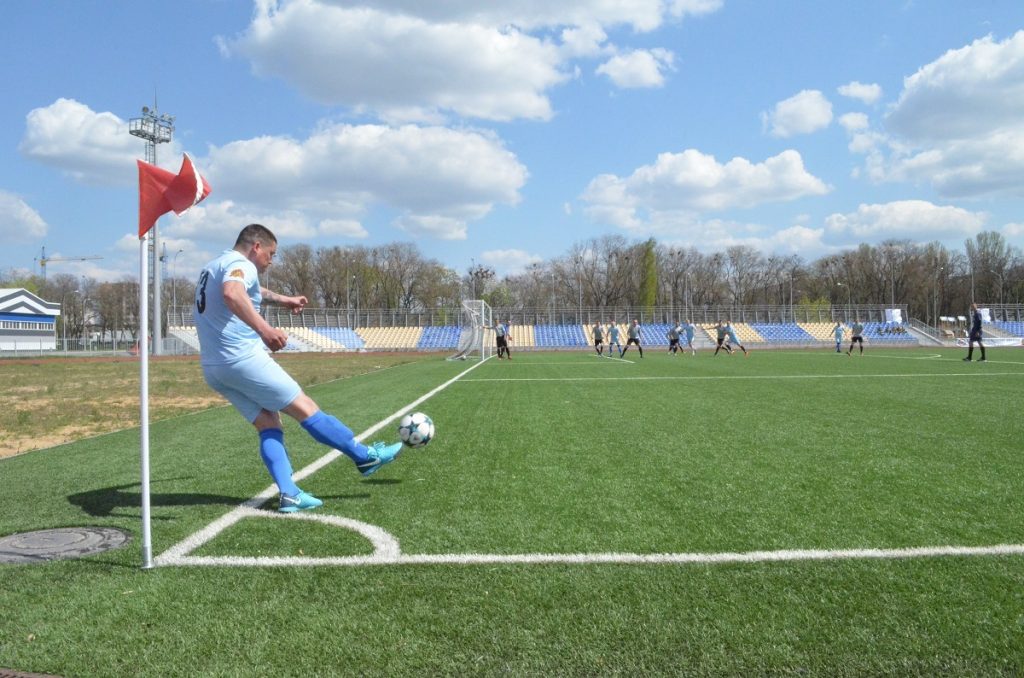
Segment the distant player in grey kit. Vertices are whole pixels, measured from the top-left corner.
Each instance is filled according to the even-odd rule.
[[[643,358],[643,352],[641,344],[641,329],[638,320],[634,319],[627,330],[627,344],[622,350],[621,355],[624,355],[628,350],[630,345],[635,344],[639,352],[641,358]]]
[[[597,355],[603,355],[604,343],[603,335],[604,331],[600,323],[596,321],[592,329],[593,342]]]
[[[850,347],[846,353],[849,357],[851,355],[855,344],[859,344],[859,354],[862,355],[864,350],[863,337],[864,326],[857,317],[851,325],[851,332],[852,334]]]
[[[679,349],[680,336],[682,331],[681,323],[677,322],[667,331],[667,337],[669,341],[669,353],[675,356]]]

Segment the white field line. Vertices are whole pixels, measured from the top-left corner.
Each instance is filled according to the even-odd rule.
[[[1024,372],[974,372],[968,373],[904,374],[843,374],[821,375],[716,375],[697,376],[679,375],[622,376],[585,377],[481,377],[462,380],[463,384],[483,382],[513,382],[517,381],[530,382],[611,381],[715,381],[738,380],[779,380],[824,379],[909,378],[985,377],[998,376],[1024,376]]]
[[[352,519],[325,514],[299,513],[286,515],[257,508],[276,494],[276,487],[272,485],[261,493],[165,551],[154,559],[155,566],[287,567],[413,565],[548,564],[715,564],[869,559],[896,559],[946,557],[1024,555],[1024,544],[1003,544],[991,546],[939,546],[884,549],[808,550],[753,551],[749,552],[641,554],[631,553],[578,553],[574,554],[540,553],[514,554],[401,554],[399,541],[381,528]],[[369,540],[374,550],[372,555],[330,557],[283,557],[193,556],[189,554],[244,518],[263,518],[313,521],[355,531]],[[361,440],[371,435],[390,422],[452,384],[488,360],[484,359],[357,436]],[[297,480],[307,477],[342,454],[333,450],[295,474]],[[960,375],[835,375],[863,377],[874,376],[898,377],[913,376],[980,376],[1017,373],[973,373]],[[566,381],[578,379],[473,379],[461,381]],[[781,378],[777,377],[665,377],[671,379]],[[783,378],[816,378],[791,375]]]
[[[482,565],[557,564],[580,565],[607,564],[649,565],[720,564],[810,561],[863,560],[881,560],[946,557],[1011,556],[1024,555],[1024,544],[1000,544],[991,546],[937,546],[881,549],[799,550],[704,553],[661,553],[655,554],[607,553],[445,554],[428,554],[408,555],[376,553],[368,556],[324,557],[177,556],[172,558],[162,557],[161,565],[187,566],[258,567],[323,567],[401,565]],[[265,511],[252,512],[272,515]]]
[[[594,358],[601,358],[615,362],[620,362],[632,364],[635,364],[635,361],[609,355],[601,354],[603,355],[589,354]],[[563,363],[558,362],[556,363],[545,363],[551,365],[562,365]]]
[[[251,516],[254,510],[277,494],[276,485],[271,485],[260,493],[192,535],[173,545],[154,559],[154,565],[167,564],[192,552],[244,517]],[[429,392],[357,435],[356,440],[362,441],[375,433],[389,423],[395,420],[454,383],[473,370],[486,363],[489,359],[485,359],[473,365]],[[324,467],[342,455],[338,450],[331,450],[320,458],[292,475],[295,480],[300,481]],[[261,516],[266,512],[256,511]]]

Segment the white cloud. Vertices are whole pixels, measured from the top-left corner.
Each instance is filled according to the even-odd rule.
[[[531,264],[543,262],[544,258],[520,249],[505,249],[501,250],[489,250],[481,253],[481,261],[493,267],[499,275],[513,275],[524,272]]]
[[[1016,238],[1024,235],[1024,223],[1007,223],[1001,228],[1002,234],[1008,238]]]
[[[510,27],[503,28],[471,23],[431,23],[414,15],[390,13],[367,7],[342,7],[306,0],[297,0],[258,14],[247,32],[228,46],[248,58],[260,75],[281,77],[311,98],[322,103],[378,111],[387,119],[389,111],[396,111],[395,119],[409,119],[410,111],[452,111],[462,116],[494,120],[549,119],[553,113],[545,90],[569,78],[560,68],[561,57],[557,46]]]
[[[31,110],[26,117],[26,130],[18,149],[23,155],[60,170],[82,183],[94,185],[125,185],[137,180],[136,160],[144,156],[144,141],[129,134],[127,122],[108,112],[98,113],[83,104],[71,99],[60,98],[51,105]],[[164,157],[179,155],[177,148],[172,141],[172,151]]]
[[[297,210],[277,209],[239,203],[231,200],[214,201],[209,198],[201,204],[191,208],[180,216],[169,215],[161,220],[161,234],[165,237],[188,239],[205,244],[219,252],[231,247],[242,227],[251,223],[259,223],[268,227],[279,239],[291,241],[313,239],[318,233],[317,226],[307,214]]]
[[[0,189],[0,239],[9,243],[33,243],[44,237],[48,231],[48,225],[39,213],[18,196]]]
[[[624,54],[614,56],[596,69],[597,73],[607,75],[616,86],[623,88],[647,88],[664,86],[664,71],[673,67],[674,57],[672,52],[658,48],[650,50],[637,50]]]
[[[819,90],[804,90],[797,94],[776,104],[771,112],[762,114],[763,121],[773,136],[785,138],[800,134],[808,134],[827,127],[832,119],[832,105]]]
[[[799,223],[779,230],[761,224],[719,219],[700,220],[696,219],[689,221],[682,219],[652,224],[651,234],[656,235],[661,242],[679,247],[693,247],[704,252],[721,252],[732,246],[741,245],[751,247],[762,253],[783,255],[798,254],[806,258],[811,258],[829,253],[836,249],[824,242],[825,229],[821,228],[811,228]]]
[[[688,15],[698,16],[715,12],[721,8],[724,4],[724,0],[671,0],[669,4],[669,10],[672,15],[676,17],[682,17]]]
[[[895,238],[906,238],[920,241],[972,236],[982,230],[987,215],[951,206],[941,206],[920,200],[906,200],[880,204],[861,204],[855,213],[829,215],[825,221],[827,233],[837,237],[852,236],[852,239]]]
[[[599,55],[610,49],[606,43],[607,35],[599,25],[593,24],[588,24],[581,26],[567,28],[562,31],[562,53],[566,58],[581,57],[587,57]]]
[[[830,189],[826,184],[806,171],[799,153],[791,149],[757,164],[739,156],[722,165],[714,157],[689,148],[679,154],[661,153],[654,164],[640,167],[629,176],[601,175],[592,180],[581,197],[589,205],[586,210],[590,218],[629,229],[637,229],[675,214],[676,219],[693,212],[747,208],[771,202],[790,201],[801,197],[826,194]]]
[[[264,137],[234,142],[211,150],[206,175],[222,197],[254,209],[274,212],[293,211],[331,221],[336,228],[344,221],[354,221],[376,204],[402,212],[395,224],[411,233],[430,235],[445,239],[464,238],[468,222],[484,217],[496,203],[515,204],[528,175],[525,168],[493,135],[481,132],[409,125],[396,128],[379,125],[337,125],[321,129],[304,141],[275,137]]]
[[[841,116],[838,120],[839,124],[848,132],[854,132],[863,130],[869,128],[869,121],[867,115],[862,113],[848,113]]]
[[[858,100],[866,104],[872,104],[878,101],[881,97],[883,92],[881,86],[877,84],[864,84],[857,81],[852,81],[846,85],[840,86],[837,90],[840,95]]]
[[[1019,114],[1024,107],[1024,31],[1020,31],[1000,43],[988,36],[959,49],[950,50],[906,79],[898,101],[885,120],[889,134],[889,156],[876,160],[871,175],[879,181],[929,182],[943,196],[979,196],[989,194],[1024,195],[1024,118]]]
[[[625,25],[642,32],[654,30],[663,24],[666,14],[676,17],[709,13],[721,7],[721,0],[601,0],[562,0],[558,2],[547,0],[518,0],[514,2],[481,2],[477,0],[446,0],[442,2],[423,2],[419,0],[373,0],[372,8],[391,14],[413,16],[432,23],[469,23],[494,26],[514,26],[526,30],[593,23],[603,26]],[[364,8],[369,7],[371,3],[358,0],[337,1],[324,3]],[[281,3],[270,0],[262,0],[262,4],[274,9]],[[306,0],[302,4],[314,4]]]
[[[318,232],[322,235],[361,239],[369,236],[368,232],[359,221],[350,219],[324,219],[319,223]]]
[[[467,229],[466,222],[461,219],[437,215],[405,215],[396,220],[396,226],[408,233],[413,235],[434,237],[443,240],[464,240],[467,236]]]
[[[636,32],[654,31],[667,21],[714,12],[722,6],[721,0],[523,0],[513,3],[482,3],[475,1],[418,2],[411,0],[259,0],[251,25],[237,37],[219,39],[223,54],[246,57],[257,74],[280,78],[318,102],[371,113],[388,122],[438,122],[447,115],[502,121],[520,119],[549,120],[553,114],[548,91],[572,78],[579,68],[570,60],[632,51],[607,43],[607,29],[626,25]],[[627,87],[656,86],[671,63],[666,50],[650,49],[607,66]]]

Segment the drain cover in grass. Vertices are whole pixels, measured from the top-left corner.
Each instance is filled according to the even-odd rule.
[[[127,533],[117,529],[100,527],[72,527],[21,533],[0,537],[0,563],[15,563],[19,564],[40,563],[52,560],[78,558],[121,547],[128,542],[130,537]]]

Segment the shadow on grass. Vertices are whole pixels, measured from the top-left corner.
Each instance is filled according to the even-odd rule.
[[[117,509],[122,508],[137,509],[141,507],[142,497],[139,483],[132,483],[67,495],[68,502],[77,506],[90,516],[99,517],[114,516]],[[213,505],[238,506],[250,498],[244,497],[196,493],[172,493],[150,492],[150,505],[163,507]]]
[[[386,485],[399,484],[403,481],[399,479],[381,478],[369,478],[361,481],[366,484],[379,485]]]

